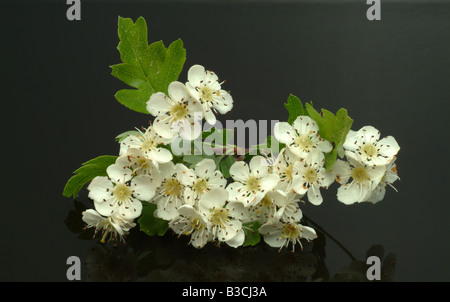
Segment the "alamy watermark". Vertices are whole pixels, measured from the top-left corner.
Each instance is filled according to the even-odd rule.
[[[380,20],[381,20],[381,0],[367,0],[366,4],[368,5],[372,5],[368,8],[366,15],[366,16],[369,21]]]
[[[75,256],[71,256],[67,258],[66,263],[68,265],[70,265],[66,272],[66,276],[69,281],[80,280],[81,280],[81,262],[79,257]]]
[[[230,120],[225,120],[225,128],[223,123],[217,120],[215,124],[211,125],[207,123],[202,124],[200,117],[191,125],[186,126],[174,123],[171,128],[172,131],[180,133],[172,141],[170,145],[172,153],[177,156],[190,155],[233,155],[242,156],[246,154],[252,155],[256,155],[263,150],[269,154],[271,150],[278,150],[279,144],[275,139],[271,139],[271,143],[270,150],[266,145],[268,137],[274,136],[274,127],[278,120]],[[185,139],[190,136],[196,139]],[[196,113],[194,115],[201,115],[201,113]]]
[[[67,0],[66,3],[66,4],[71,6],[66,10],[66,16],[69,21],[80,20],[81,20],[81,1],[79,0]]]

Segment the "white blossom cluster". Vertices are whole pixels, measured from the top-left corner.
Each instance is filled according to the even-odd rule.
[[[260,226],[257,231],[263,236],[266,243],[273,247],[281,248],[292,245],[292,250],[301,239],[312,240],[318,237],[315,230],[301,224],[302,214],[299,204],[303,197],[316,206],[322,203],[321,188],[327,188],[336,180],[341,184],[337,196],[340,201],[347,204],[366,201],[376,202],[384,198],[385,186],[397,180],[394,160],[399,148],[392,136],[379,140],[380,132],[369,126],[349,133],[344,146],[347,162],[338,159],[332,171],[326,171],[324,154],[332,150],[332,144],[320,137],[318,124],[308,116],[300,116],[291,124],[282,121],[274,126],[275,138],[286,146],[275,158],[259,155],[252,157],[249,162],[237,161],[230,167],[230,179],[225,178],[213,159],[205,158],[193,167],[189,167],[182,163],[175,163],[173,155],[166,147],[178,136],[191,141],[200,135],[194,126],[204,118],[210,125],[215,123],[217,113],[224,114],[233,108],[233,100],[230,94],[222,89],[216,74],[199,65],[195,65],[188,71],[188,83],[174,82],[169,85],[168,94],[154,93],[147,103],[147,109],[155,118],[153,123],[137,135],[130,135],[121,141],[119,156],[114,164],[107,168],[107,176],[96,176],[88,186],[89,196],[93,201],[95,208],[83,211],[83,219],[88,225],[103,233],[102,242],[106,240],[109,233],[111,239],[123,239],[135,225],[134,220],[141,215],[144,203],[156,204],[155,217],[168,221],[169,228],[179,235],[190,236],[190,245],[200,249],[209,242],[224,243],[232,247],[243,246],[247,233],[255,231],[248,228],[249,224],[257,222]]]

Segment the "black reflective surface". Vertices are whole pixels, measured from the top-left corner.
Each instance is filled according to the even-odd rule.
[[[368,254],[380,254],[382,246],[385,273],[395,281],[450,281],[450,244],[448,240],[450,204],[447,194],[448,113],[450,96],[450,6],[448,2],[392,3],[386,0],[382,7],[382,21],[367,22],[365,1],[344,2],[340,4],[317,1],[292,4],[224,3],[220,4],[156,2],[150,1],[82,2],[82,21],[67,22],[65,2],[1,1],[0,17],[1,23],[3,164],[1,237],[2,243],[0,281],[66,281],[67,257],[76,255],[85,263],[82,269],[83,280],[111,279],[116,280],[258,280],[295,281],[310,280],[312,276],[328,280],[342,276],[336,274],[352,264],[352,258],[363,262]],[[318,207],[306,203],[302,209],[306,216],[319,225],[328,235],[321,232],[320,240],[306,247],[304,253],[278,252],[265,246],[234,250],[223,246],[218,249],[212,246],[200,251],[187,246],[185,240],[168,233],[164,238],[148,238],[134,231],[126,248],[102,246],[79,232],[81,227],[74,218],[79,204],[90,206],[85,190],[76,202],[62,196],[63,185],[81,163],[100,155],[118,153],[119,149],[114,139],[117,134],[147,124],[149,116],[130,111],[114,100],[114,93],[125,86],[110,75],[110,65],[119,63],[117,21],[119,15],[135,19],[141,15],[147,19],[150,41],[163,40],[166,45],[181,37],[187,50],[187,60],[180,80],[185,81],[187,68],[194,64],[201,64],[216,72],[226,83],[235,101],[235,108],[221,119],[287,120],[287,114],[283,104],[290,93],[334,112],[344,106],[354,120],[353,129],[372,124],[385,136],[393,135],[401,147],[397,162],[400,179],[395,185],[399,192],[388,189],[385,199],[376,205],[364,204],[345,206],[336,200],[336,186],[332,186],[324,195],[324,203]],[[361,263],[354,263],[352,272],[361,271]]]

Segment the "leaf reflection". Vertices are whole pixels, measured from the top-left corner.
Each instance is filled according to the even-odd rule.
[[[146,235],[137,228],[132,229],[126,240],[126,244],[120,243],[116,245],[110,243],[104,244],[94,241],[84,258],[85,269],[89,272],[85,281],[148,281],[231,282],[236,281],[257,282],[262,281],[266,282],[277,281],[285,282],[316,281],[328,282],[339,281],[368,281],[366,274],[368,267],[364,259],[357,260],[344,246],[314,222],[309,219],[305,219],[305,223],[311,224],[317,230],[318,238],[311,242],[305,242],[303,251],[297,251],[293,253],[288,249],[278,250],[263,243],[253,246],[235,249],[225,245],[217,246],[210,244],[201,249],[196,249],[188,245],[188,240],[184,236],[179,238],[174,234],[167,233],[164,237],[150,237]],[[81,219],[81,214],[86,208],[82,202],[75,200],[73,209],[69,211],[65,222],[67,227],[72,233],[77,234],[78,240],[92,240],[93,234],[92,229],[84,229],[84,225]],[[327,237],[337,243],[350,257],[349,263],[343,264],[343,268],[331,275],[326,264],[326,251],[325,246]],[[395,254],[389,254],[384,258],[384,248],[380,245],[374,245],[367,252],[367,256],[377,256],[382,260],[381,273],[381,281],[393,281],[396,258]]]

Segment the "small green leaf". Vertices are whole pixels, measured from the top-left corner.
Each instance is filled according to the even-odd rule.
[[[342,158],[344,156],[343,147],[346,137],[351,128],[353,121],[348,115],[346,109],[342,108],[337,111],[336,115],[327,110],[321,109],[322,115],[314,109],[311,104],[306,104],[306,110],[309,116],[316,121],[319,127],[320,136],[326,140],[333,144],[333,150],[329,153],[325,154],[325,166],[327,170],[331,170],[333,167],[338,155]]]
[[[256,221],[252,222],[243,224],[244,228],[243,227],[245,234],[245,240],[243,244],[244,247],[249,246],[254,246],[260,242],[260,235],[258,231],[261,225],[261,223],[260,223]]]
[[[286,109],[287,109],[289,114],[288,121],[289,124],[292,124],[298,116],[302,115],[306,115],[302,104],[298,97],[295,96],[291,94],[288,98],[287,101],[284,105]]]
[[[112,75],[135,89],[123,89],[117,92],[115,96],[118,101],[129,109],[139,112],[148,114],[146,107],[146,103],[152,94],[158,92],[162,92],[167,94],[168,87],[170,83],[177,80],[186,59],[186,51],[183,47],[183,42],[179,39],[170,44],[168,48],[165,47],[162,41],[155,42],[148,46],[147,27],[145,19],[141,17],[137,19],[135,23],[129,18],[118,17],[118,34],[120,41],[117,48],[120,53],[122,63],[111,66],[112,70]]]
[[[104,156],[100,156],[82,164],[82,166],[73,173],[77,175],[75,175],[70,178],[66,184],[63,192],[63,196],[76,198],[79,192],[87,182],[89,182],[97,176],[107,176],[106,169],[111,165],[115,163],[117,156],[105,155]]]
[[[326,133],[321,133],[326,131],[325,126],[324,120],[320,113],[316,111],[312,105],[313,104],[307,103],[305,104],[307,115],[309,116],[314,120],[315,120],[319,127],[320,133],[322,137],[324,138],[322,135]]]
[[[229,142],[233,142],[234,140],[234,131],[230,129],[218,129],[214,127],[211,128],[207,130],[206,130],[202,133],[202,137],[205,141],[206,142],[210,142],[212,147],[220,146],[224,146],[228,145]]]
[[[154,212],[156,210],[157,206],[154,204],[147,203],[143,203],[143,207],[141,217],[137,220],[140,226],[140,230],[146,234],[150,236],[158,235],[159,236],[163,236],[168,229],[168,222],[162,219],[155,217]]]
[[[219,166],[220,170],[225,178],[230,178],[231,176],[229,171],[231,166],[236,162],[236,160],[235,158],[231,156],[227,156],[221,161],[220,162]]]
[[[198,163],[204,159],[205,157],[201,155],[187,155],[183,156],[183,161],[189,164],[190,168],[192,168]]]

